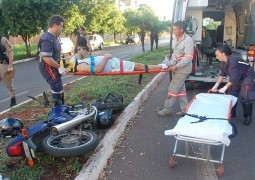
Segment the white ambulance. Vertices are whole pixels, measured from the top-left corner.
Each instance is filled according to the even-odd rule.
[[[181,20],[186,22],[186,31],[193,39],[195,48],[193,62],[193,69],[191,74],[188,79],[188,81],[197,82],[215,82],[219,71],[218,67],[219,63],[215,56],[214,52],[216,47],[222,44],[228,44],[232,49],[233,54],[239,55],[250,63],[254,68],[255,46],[255,0],[175,0],[173,16],[173,21]],[[206,27],[207,31],[210,35],[212,41],[211,52],[202,55],[198,49],[202,40],[202,26]]]

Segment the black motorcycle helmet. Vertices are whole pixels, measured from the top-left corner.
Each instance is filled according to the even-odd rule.
[[[109,128],[111,126],[113,121],[112,116],[112,111],[107,109],[106,110],[100,111],[99,110],[97,116],[96,120],[99,127],[100,128],[104,128],[102,129]]]
[[[18,134],[21,130],[23,128],[23,124],[20,119],[16,118],[8,117],[7,118],[0,120],[0,135],[5,136],[3,137],[8,136],[13,136],[11,137],[18,135]]]

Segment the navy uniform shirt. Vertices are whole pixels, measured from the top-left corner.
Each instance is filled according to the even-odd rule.
[[[220,62],[220,71],[219,76],[224,76],[225,78],[228,74],[229,78],[229,82],[233,83],[234,84],[241,84],[244,79],[249,76],[254,76],[254,72],[251,66],[245,61],[240,57],[232,55],[231,54],[228,58],[227,64],[226,62]]]
[[[50,66],[44,62],[41,58],[46,57],[52,57],[57,63],[60,59],[61,45],[58,37],[55,36],[48,32],[46,32],[41,38],[40,51],[40,59],[39,68],[43,76],[48,76],[47,78],[55,79],[61,76],[58,72],[58,69],[56,69]]]

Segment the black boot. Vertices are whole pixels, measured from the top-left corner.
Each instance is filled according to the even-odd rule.
[[[16,99],[17,98],[13,97],[11,99],[10,107],[12,107],[18,104],[16,104]]]
[[[53,102],[55,107],[58,106],[62,106],[64,103],[64,93],[58,94],[57,93],[53,93],[52,96]]]
[[[243,103],[243,114],[245,118],[243,124],[246,125],[250,125],[252,121],[252,103]]]
[[[64,95],[64,93],[61,93],[61,96],[62,104],[65,104]]]
[[[235,107],[232,107],[231,113],[231,117],[234,118],[236,117],[236,113],[237,103],[233,106]]]

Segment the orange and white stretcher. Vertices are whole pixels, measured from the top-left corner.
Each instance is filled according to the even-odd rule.
[[[179,119],[176,125],[173,129],[167,130],[165,131],[165,135],[171,135],[175,137],[175,143],[173,153],[170,157],[169,162],[170,168],[173,168],[176,162],[176,157],[181,157],[213,162],[214,163],[218,163],[218,167],[217,172],[218,176],[222,176],[223,172],[223,161],[224,157],[225,147],[230,145],[230,138],[235,129],[230,123],[231,113],[232,108],[235,104],[237,102],[237,98],[231,95],[220,94],[206,93],[200,93],[195,96],[191,101],[187,107],[185,116]],[[211,158],[211,146],[215,146],[222,147],[221,154],[219,158],[215,159]],[[177,146],[183,144],[185,148],[184,150]]]

